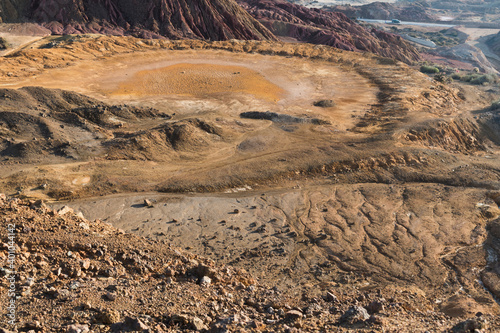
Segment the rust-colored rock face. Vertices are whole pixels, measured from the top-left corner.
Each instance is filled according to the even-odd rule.
[[[131,0],[33,0],[30,4],[26,1],[4,0],[0,6],[9,10],[9,14],[1,18],[6,22],[18,22],[26,19],[43,24],[55,34],[84,33],[103,33],[115,35],[131,34],[136,36],[149,38],[154,37],[167,37],[173,39],[190,38],[194,39],[217,40],[238,39],[273,40],[274,36],[265,28],[242,9],[232,0],[149,0],[145,1]]]
[[[240,5],[244,8],[254,17],[271,30],[276,36],[291,37],[299,41],[317,44],[323,44],[350,51],[367,51],[406,62],[411,62],[419,59],[419,55],[416,49],[398,36],[374,29],[370,31],[355,23],[342,13],[325,11],[317,9],[312,9],[278,0],[239,0]]]
[[[143,38],[154,38],[220,40],[238,39],[247,40],[276,40],[276,36],[292,38],[299,41],[330,46],[344,50],[370,52],[409,63],[420,58],[416,49],[396,35],[363,28],[341,13],[312,9],[278,0],[239,0],[239,4],[233,0],[32,0],[0,0],[0,20],[9,23],[30,21],[38,23],[56,34],[95,33],[120,36],[127,35]]]

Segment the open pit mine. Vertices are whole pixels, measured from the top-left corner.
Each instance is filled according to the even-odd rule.
[[[410,66],[420,57],[414,48],[394,35],[364,29],[341,14],[324,14],[323,29],[330,29],[325,43],[286,42],[276,37],[280,23],[310,39],[320,23],[305,28],[288,16],[296,4],[270,16],[271,1],[247,1],[241,7],[234,1],[149,1],[151,11],[133,10],[135,1],[74,1],[52,16],[45,2],[4,1],[1,30],[7,46],[0,58],[0,232],[2,238],[0,300],[2,317],[0,332],[132,332],[491,332],[500,331],[500,208],[500,103],[492,103],[492,93],[470,85],[439,82]],[[198,11],[211,14],[196,21]]]

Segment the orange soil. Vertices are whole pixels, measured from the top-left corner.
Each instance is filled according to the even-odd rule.
[[[285,91],[276,85],[270,82],[257,72],[247,68],[239,66],[229,66],[209,64],[193,64],[181,63],[158,69],[140,71],[127,81],[121,84],[111,95],[128,95],[147,96],[170,95],[185,95],[197,97],[203,97],[224,94],[244,93],[253,95],[258,98],[269,101],[278,101],[284,95]]]

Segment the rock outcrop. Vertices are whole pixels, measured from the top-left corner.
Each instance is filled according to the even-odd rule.
[[[500,33],[499,33],[495,35],[488,40],[487,43],[491,50],[500,56]]]
[[[218,41],[231,39],[252,40],[277,40],[276,36],[308,43],[328,45],[344,50],[370,52],[409,63],[419,59],[417,50],[398,36],[373,29],[368,30],[355,23],[342,13],[332,13],[317,9],[311,9],[283,1],[255,0],[240,0],[239,4],[233,0],[148,0],[144,2],[109,0],[0,0],[0,22],[9,23],[30,22],[37,23],[57,35],[91,33],[122,36],[129,35],[142,38],[195,39]]]
[[[312,9],[279,0],[275,1],[265,0],[240,0],[239,2],[249,13],[263,24],[276,35],[282,37],[293,38],[298,41],[332,46],[337,48],[352,51],[363,51],[370,52],[409,63],[419,59],[418,51],[400,37],[393,34],[374,29],[368,30],[354,22],[342,13],[327,12],[319,9]]]
[[[394,4],[382,2],[375,2],[360,6],[329,6],[325,9],[328,11],[341,12],[347,15],[348,17],[353,18],[380,19],[385,20],[393,18],[408,21],[416,21],[420,22],[425,21],[431,21],[435,20],[435,17],[428,13],[428,10],[423,3],[413,3],[403,6],[395,6]]]
[[[232,0],[199,0],[195,1],[177,0],[120,1],[114,0],[101,0],[97,1],[83,0],[34,0],[30,2],[19,0],[2,0],[0,4],[0,15],[3,22],[12,23],[26,21],[32,21],[42,24],[56,34],[89,33],[102,33],[116,35],[125,35],[129,34],[147,38],[156,38],[167,37],[173,39],[189,38],[193,39],[220,40],[236,39],[273,40],[274,36],[265,28],[243,10]]]

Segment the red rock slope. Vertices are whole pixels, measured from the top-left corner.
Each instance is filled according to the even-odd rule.
[[[4,22],[17,22],[25,20],[35,21],[42,24],[57,34],[82,33],[103,33],[115,35],[130,34],[141,37],[158,37],[162,36],[174,39],[186,38],[212,40],[242,39],[271,40],[275,39],[273,35],[232,0],[97,0],[32,0],[31,2],[20,0],[5,0],[0,3],[3,14],[2,18]]]
[[[249,40],[276,40],[275,36],[289,37],[302,42],[327,45],[346,50],[369,52],[410,63],[420,58],[416,49],[396,35],[375,30],[367,30],[340,13],[332,13],[288,3],[282,0],[239,0],[242,8],[233,0],[46,0],[0,0],[0,18],[5,22],[36,22],[51,30],[55,34],[97,33],[112,35],[131,35],[143,38],[154,38],[220,40],[236,39]]]
[[[373,29],[368,30],[357,24],[341,13],[324,11],[319,9],[312,9],[286,2],[282,0],[237,0],[240,4],[254,17],[266,26],[277,36],[294,38],[299,41],[317,44],[323,44],[350,51],[366,51],[403,61],[409,63],[420,58],[417,50],[398,36]]]

